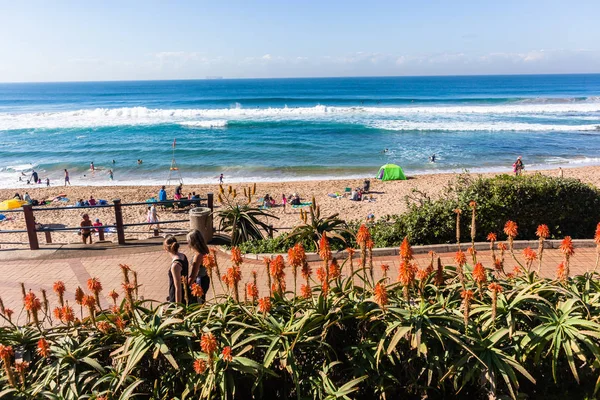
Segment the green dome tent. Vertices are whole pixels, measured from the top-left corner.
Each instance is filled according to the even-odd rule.
[[[381,167],[377,176],[377,178],[383,181],[396,180],[406,180],[406,178],[401,167],[397,165],[393,164],[386,164]]]

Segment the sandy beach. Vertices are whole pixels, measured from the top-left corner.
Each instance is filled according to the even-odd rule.
[[[415,189],[425,192],[433,198],[440,196],[445,186],[456,177],[456,174],[431,174],[410,176],[408,180],[383,182],[371,178],[372,201],[355,202],[344,198],[332,198],[328,194],[343,193],[345,188],[362,187],[363,179],[348,179],[317,181],[303,181],[258,183],[255,199],[269,193],[280,205],[282,194],[298,193],[304,201],[309,201],[313,195],[321,208],[323,216],[338,213],[340,217],[348,221],[365,219],[369,214],[374,214],[376,219],[391,214],[399,214],[406,210],[405,197]],[[106,199],[110,203],[112,199],[119,198],[125,203],[142,202],[151,197],[157,197],[159,187],[151,186],[106,186],[102,187],[74,186],[32,187],[26,190],[5,189],[0,190],[0,200],[12,198],[17,191],[22,195],[27,191],[33,199],[48,199],[64,193],[69,199],[68,203],[58,203],[62,206],[73,206],[78,198],[89,199],[90,195],[97,199]],[[42,206],[35,214],[37,222],[47,225],[75,227],[79,225],[84,210],[77,208],[65,208],[60,210],[44,211]],[[285,212],[281,206],[276,206],[269,211],[278,218],[267,221],[277,228],[293,228],[299,223],[299,210],[288,207]],[[564,177],[575,178],[600,187],[600,166],[585,167],[564,169]],[[147,208],[142,206],[123,207],[124,223],[146,222]],[[93,221],[97,218],[104,224],[114,224],[114,212],[112,208],[85,209]],[[6,216],[14,219],[0,222],[0,230],[24,229],[25,225],[22,213],[7,213]],[[0,235],[0,242],[3,248],[19,246],[18,242],[26,242],[26,233],[12,233]],[[218,185],[184,185],[184,194],[195,192],[205,198],[208,192],[218,193]],[[53,243],[79,243],[81,238],[74,232],[52,232]],[[146,226],[129,228],[125,237],[140,239],[151,236],[152,233]],[[187,218],[186,212],[159,211],[160,220],[173,220]],[[188,228],[186,222],[165,226],[165,233]],[[552,176],[558,176],[558,169],[526,172],[528,174],[540,173]],[[248,184],[234,184],[230,184],[241,194]],[[175,187],[167,187],[168,197],[172,198]],[[106,240],[116,240],[115,235],[108,234]],[[43,234],[39,234],[40,244],[44,242]],[[476,175],[493,176],[494,172]]]

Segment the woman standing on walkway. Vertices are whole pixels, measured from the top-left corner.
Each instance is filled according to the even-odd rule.
[[[168,274],[169,284],[169,294],[166,301],[172,302],[183,303],[184,289],[182,281],[182,276],[187,280],[189,265],[188,260],[185,254],[179,252],[179,244],[174,236],[168,236],[163,243],[164,250],[171,256],[171,263]]]
[[[193,255],[191,272],[188,279],[189,285],[196,283],[202,287],[203,295],[197,300],[202,305],[206,300],[206,293],[208,292],[210,285],[210,278],[207,273],[206,269],[203,265],[204,256],[209,255],[209,250],[205,241],[200,231],[196,229],[193,229],[187,235],[188,244],[194,255]]]

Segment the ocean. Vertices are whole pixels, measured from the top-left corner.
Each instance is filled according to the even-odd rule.
[[[173,154],[185,183],[215,183],[222,172],[226,182],[277,181],[375,176],[379,166],[388,163],[401,164],[406,174],[458,171],[510,171],[515,158],[522,155],[526,168],[551,168],[600,164],[600,75],[575,75],[332,78],[109,82],[0,84],[0,187],[23,187],[27,176],[34,167],[42,179],[49,178],[52,184],[62,183],[63,169],[68,168],[74,185],[153,185],[166,183]],[[114,170],[114,182],[108,179],[108,169]],[[93,174],[88,167],[93,160],[97,170]],[[436,154],[436,163],[428,162],[432,154]]]

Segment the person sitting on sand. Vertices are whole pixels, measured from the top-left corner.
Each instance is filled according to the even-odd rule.
[[[181,183],[176,187],[174,196],[174,200],[180,200],[182,197],[182,185]]]
[[[201,197],[197,194],[195,193],[197,192],[193,192],[192,195],[192,199],[195,200],[199,200],[200,198]]]
[[[75,207],[83,207],[85,204],[83,200],[84,199],[80,199],[76,201]]]
[[[27,203],[31,205],[32,204],[32,200],[29,194],[27,193],[29,192],[25,192],[24,197],[23,195],[23,200],[27,202]]]
[[[298,194],[294,193],[290,202],[291,205],[294,205],[299,206],[301,203],[300,196]]]
[[[89,198],[88,203],[91,206],[96,206],[97,204],[96,200],[92,197],[94,196],[90,196],[90,200]]]
[[[96,218],[94,223],[93,224],[94,227],[96,232],[98,232],[103,231],[102,224],[98,218]]]
[[[204,294],[196,300],[202,305],[206,300],[206,295],[210,286],[210,278],[203,264],[204,255],[205,256],[209,254],[209,249],[200,231],[193,229],[187,235],[187,239],[188,245],[193,255],[190,274],[189,273],[188,284],[190,285],[194,283],[199,284]]]
[[[89,228],[93,226],[88,214],[83,214],[82,217],[83,219],[80,224],[82,241],[85,245],[87,242],[88,237],[89,239],[89,244],[92,244],[91,229]]]
[[[15,199],[22,200],[22,199],[21,195],[17,192],[17,194],[16,192],[13,198]]]
[[[167,301],[181,303],[184,298],[184,289],[182,281],[183,276],[186,280],[188,276],[189,263],[185,254],[179,252],[179,244],[174,236],[169,235],[164,241],[163,246],[164,250],[168,253],[171,258],[171,262],[168,274],[168,280],[169,284]]]
[[[166,187],[164,186],[163,185],[158,194],[159,201],[162,202],[167,201],[167,196]]]

